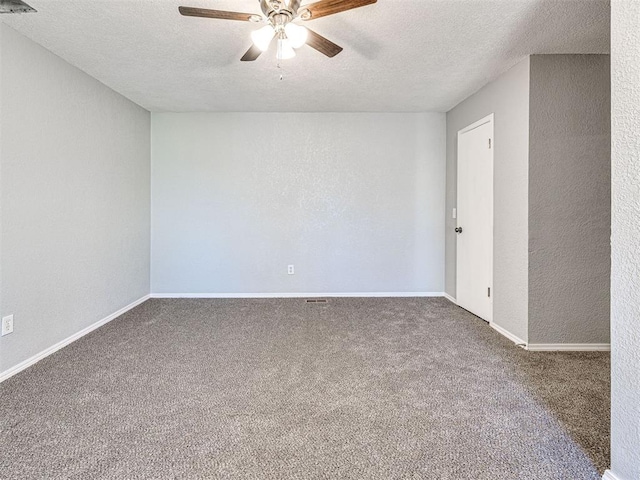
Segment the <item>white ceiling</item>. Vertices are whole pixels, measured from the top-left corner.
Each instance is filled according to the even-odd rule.
[[[262,55],[255,63],[238,61],[251,44],[249,34],[258,27],[252,23],[183,17],[176,11],[179,5],[259,13],[259,0],[26,0],[40,13],[20,15],[2,15],[1,20],[150,111],[447,111],[528,54],[539,53],[609,53],[609,0],[379,0],[377,4],[304,23],[346,49],[332,60],[305,45],[295,59],[283,62],[284,81],[280,81],[274,51]]]

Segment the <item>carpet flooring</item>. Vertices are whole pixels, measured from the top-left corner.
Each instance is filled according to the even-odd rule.
[[[444,299],[330,299],[327,304],[308,304],[301,300],[150,300],[0,385],[0,478],[7,479],[208,479],[428,479],[449,480],[542,479],[565,480],[598,479],[609,462],[609,354],[525,352],[492,330],[487,324]]]

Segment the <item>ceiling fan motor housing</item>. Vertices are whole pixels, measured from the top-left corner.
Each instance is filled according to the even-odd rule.
[[[261,8],[264,14],[274,26],[279,25],[285,25],[296,17],[297,11],[297,6],[301,2],[294,0],[289,2],[278,0],[260,0]]]

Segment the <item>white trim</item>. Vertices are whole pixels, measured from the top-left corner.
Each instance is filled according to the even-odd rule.
[[[528,344],[527,349],[531,351],[610,351],[611,349],[610,344],[606,343],[600,344],[592,343],[590,344]]]
[[[475,129],[481,126],[494,121],[494,113],[492,113],[488,115],[468,126],[458,131],[458,135],[466,133]]]
[[[146,295],[141,298],[115,312],[108,316],[85,328],[65,339],[7,370],[0,373],[0,383],[33,365],[44,358],[52,354],[73,342],[102,326],[118,317],[149,299],[151,295]]]
[[[622,480],[621,478],[617,476],[610,470],[606,470],[602,478],[602,480]]]
[[[171,298],[209,298],[226,299],[243,298],[247,299],[260,298],[335,298],[339,297],[354,298],[370,298],[388,297],[392,298],[401,297],[443,297],[446,295],[442,292],[352,292],[350,293],[152,293],[150,298],[162,298],[166,299]]]
[[[505,329],[494,323],[490,321],[489,325],[495,330],[499,333],[513,342],[517,345],[522,346],[526,346],[526,342]]]
[[[445,292],[443,294],[444,299],[445,298],[454,304],[457,305],[457,302],[455,298]]]

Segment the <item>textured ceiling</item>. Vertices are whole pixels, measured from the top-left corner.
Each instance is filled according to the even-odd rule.
[[[39,14],[3,15],[1,20],[142,106],[153,111],[446,111],[530,53],[609,53],[609,0],[379,0],[377,4],[312,21],[305,24],[346,49],[332,60],[305,45],[295,59],[283,62],[282,71],[277,70],[274,51],[262,55],[255,63],[238,61],[251,44],[250,32],[258,27],[252,23],[181,17],[176,8],[181,5],[259,13],[259,0],[30,0]]]

